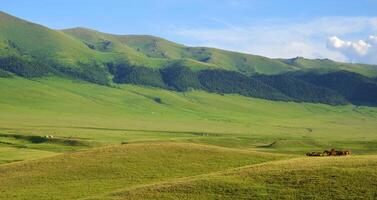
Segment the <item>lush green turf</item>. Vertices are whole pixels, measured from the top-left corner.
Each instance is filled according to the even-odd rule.
[[[270,162],[220,173],[185,179],[179,179],[164,183],[145,186],[134,189],[127,189],[104,196],[97,199],[377,199],[376,185],[377,175],[377,156],[354,156],[356,157],[338,158],[304,158]]]
[[[357,154],[376,154],[377,134],[377,109],[369,107],[339,106],[271,101],[249,98],[237,95],[224,95],[212,94],[201,91],[193,91],[182,93],[153,88],[124,85],[109,87],[54,77],[31,79],[14,78],[0,78],[0,183],[0,199],[46,199],[163,198],[205,199],[210,198],[246,198],[284,195],[288,198],[299,197],[312,197],[317,194],[318,184],[336,184],[334,189],[320,190],[318,197],[343,197],[347,194],[369,197],[374,194],[369,188],[374,187],[376,156],[357,156]],[[350,158],[331,158],[287,160],[293,157],[302,157],[306,151],[321,151],[329,148],[351,149],[355,155]],[[352,180],[358,185],[362,179],[367,187],[349,186],[346,192],[343,186]],[[334,178],[328,174],[340,174]],[[242,166],[242,170],[231,170]],[[162,102],[155,102],[157,96]]]
[[[49,151],[38,150],[26,148],[9,147],[5,147],[1,145],[0,148],[0,164],[8,163],[13,162],[25,160],[36,159],[49,156],[55,155],[57,154]]]
[[[352,149],[357,153],[371,153],[376,152],[375,146],[377,139],[376,109],[368,107],[342,106],[332,106],[316,104],[304,104],[284,102],[277,102],[248,98],[236,95],[219,95],[198,91],[182,93],[174,92],[153,88],[147,88],[127,85],[112,88],[81,82],[66,80],[52,77],[43,79],[31,80],[16,78],[0,79],[1,133],[29,135],[53,135],[58,138],[67,138],[72,137],[90,143],[106,143],[135,142],[149,140],[177,140],[231,147],[252,148],[257,148],[264,151],[295,152],[301,154],[308,150],[314,150],[332,147]],[[154,101],[155,97],[161,98],[162,104]],[[35,148],[46,143],[31,145]],[[61,147],[57,147],[55,151],[60,152]]]
[[[74,199],[98,195],[110,192],[127,187],[131,187],[142,184],[154,183],[172,178],[191,176],[257,163],[273,160],[286,158],[287,156],[262,153],[199,145],[172,143],[163,143],[145,144],[132,144],[113,146],[71,154],[67,154],[50,158],[27,162],[4,165],[0,166],[0,181],[2,184],[0,191],[0,199]]]

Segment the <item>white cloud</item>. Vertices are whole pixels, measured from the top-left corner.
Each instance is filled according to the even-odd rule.
[[[359,61],[350,59],[349,55],[339,50],[334,51],[334,48],[328,48],[327,42],[328,38],[335,35],[339,36],[355,37],[361,34],[377,32],[377,17],[323,17],[304,22],[294,22],[279,20],[265,20],[261,22],[245,25],[240,25],[221,22],[222,28],[176,28],[172,30],[171,34],[175,35],[180,41],[190,41],[185,43],[189,45],[200,46],[208,46],[230,50],[272,57],[289,58],[299,56],[311,58],[328,58],[340,61]],[[362,42],[358,41],[354,49],[361,53],[365,52],[366,46],[371,45],[372,41],[377,42],[376,36]],[[341,39],[337,38],[335,42],[341,43]],[[215,21],[220,23],[220,20]]]
[[[350,60],[348,61],[355,62],[360,62],[365,63],[376,64],[377,62],[377,36],[369,36],[366,40],[350,41],[346,41],[339,38],[335,36],[328,38],[328,48],[340,52]]]

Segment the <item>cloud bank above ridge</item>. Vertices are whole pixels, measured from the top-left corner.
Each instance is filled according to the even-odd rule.
[[[296,22],[277,20],[267,20],[256,23],[252,23],[245,25],[230,24],[224,21],[215,19],[222,27],[210,28],[176,27],[171,30],[170,34],[174,35],[180,40],[189,41],[189,45],[200,46],[207,46],[242,52],[276,58],[290,58],[300,56],[311,58],[327,58],[344,62],[356,62],[372,64],[377,64],[377,59],[372,56],[376,54],[376,37],[372,36],[367,39],[354,42],[346,41],[339,38],[350,38],[356,41],[356,38],[365,37],[377,33],[377,17],[321,17],[306,21]]]
[[[348,58],[349,58],[349,61],[354,62],[359,62],[372,64],[376,64],[377,62],[377,36],[370,35],[366,40],[350,41],[342,40],[336,36],[330,37],[327,44],[328,48],[337,51],[341,53]]]

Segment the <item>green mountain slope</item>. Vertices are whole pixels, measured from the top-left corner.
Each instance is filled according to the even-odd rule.
[[[353,72],[361,74],[365,76],[372,77],[377,76],[377,65],[355,64],[338,62],[327,59],[308,59],[301,57],[295,57],[297,58],[287,59],[277,59],[287,64],[295,66],[304,71],[311,71],[316,72],[325,73],[333,71],[341,71],[341,70]]]
[[[163,67],[168,63],[174,62],[174,63],[178,62],[182,65],[187,66],[193,69],[220,68],[222,67],[210,64],[201,62],[194,59],[187,58],[183,58],[180,56],[180,52],[184,46],[159,38],[151,36],[129,36],[115,35],[104,33],[89,29],[83,28],[75,28],[73,29],[69,29],[63,30],[63,32],[84,42],[89,47],[97,51],[116,53],[126,58],[130,63],[147,67],[159,68]]]
[[[222,50],[213,48],[199,47],[189,47],[179,44],[157,37],[145,35],[114,35],[102,33],[87,29],[77,28],[73,29],[62,30],[66,33],[81,40],[94,44],[94,46],[100,42],[107,39],[118,46],[125,48],[131,48],[145,55],[150,58],[154,58],[174,60],[182,60],[196,61],[195,64],[205,68],[209,66],[241,72],[249,75],[257,73],[262,74],[276,74],[299,70],[324,72],[345,70],[362,74],[368,76],[377,76],[377,66],[369,65],[343,63],[337,62],[327,59],[306,59],[301,57],[290,59],[272,59],[264,57]],[[96,48],[101,49],[101,47]]]
[[[377,76],[377,66],[367,65],[339,63],[329,60],[313,60],[300,58],[292,59],[271,59],[264,57],[234,52],[211,48],[199,47],[189,47],[182,45],[160,38],[152,36],[132,35],[114,35],[83,28],[68,29],[61,31],[54,30],[32,23],[25,21],[2,12],[0,12],[0,56],[15,54],[29,55],[41,59],[48,60],[55,63],[74,66],[80,63],[97,63],[102,64],[108,62],[122,62],[126,61],[133,64],[148,67],[160,68],[171,62],[180,62],[184,65],[196,70],[212,68],[216,68],[237,71],[249,75],[257,73],[262,74],[276,74],[293,71],[302,70],[316,70],[320,71],[339,70],[347,70],[369,76]]]
[[[220,49],[201,47],[188,47],[165,40],[161,38],[150,36],[143,36],[132,35],[123,37],[124,42],[131,47],[138,50],[151,57],[157,57],[173,59],[191,59],[200,62],[210,64],[221,67],[221,68],[230,70],[239,71],[248,74],[256,73],[271,74],[279,73],[294,70],[295,67],[286,65],[286,64],[260,56],[249,55],[235,52],[225,51]]]
[[[270,59],[263,57],[227,51],[218,49],[201,47],[188,47],[153,36],[131,35],[114,35],[102,33],[87,29],[77,28],[75,29],[71,29],[63,30],[63,32],[93,45],[97,49],[101,50],[101,42],[107,40],[116,46],[120,46],[123,48],[131,48],[151,58],[155,58],[173,60],[184,60],[189,67],[196,68],[200,67],[205,68],[213,67],[241,72],[249,75],[254,73],[273,74],[291,71],[297,69],[295,67],[276,60]],[[110,47],[108,50],[113,51],[117,50]]]
[[[100,55],[89,49],[81,42],[59,31],[57,31],[32,23],[28,22],[6,14],[0,11],[0,41],[3,47],[7,46],[19,51],[19,53],[30,55],[40,58],[60,61],[67,63],[74,64],[79,61],[86,62],[91,58],[98,58]],[[10,53],[9,49],[1,48],[0,51],[0,55]]]
[[[129,62],[145,66],[152,66],[156,65],[161,66],[164,62],[157,59],[149,59],[144,55],[124,46],[120,47],[114,46],[113,51],[99,50],[88,47],[86,43],[60,31],[50,29],[40,25],[25,21],[2,12],[0,12],[0,59],[10,57],[17,63],[20,63],[18,69],[17,73],[13,70],[8,70],[19,75],[29,74],[30,71],[26,65],[37,65],[36,62],[45,64],[49,69],[44,71],[47,73],[55,73],[57,72],[74,77],[98,83],[104,84],[109,81],[108,77],[109,75],[106,68],[105,63],[117,61],[120,62]],[[29,71],[26,74],[23,70]],[[9,68],[15,68],[13,65]],[[31,76],[34,76],[32,72]]]
[[[90,49],[82,42],[70,36],[59,31],[54,30],[32,23],[14,17],[1,12],[0,15],[0,52],[1,68],[21,76],[28,77],[33,77],[44,76],[50,74],[65,75],[101,84],[107,84],[109,75],[102,63],[109,59],[114,59],[114,54],[103,53]]]
[[[131,48],[151,58],[175,60],[180,59],[191,61],[193,65],[198,65],[202,67],[214,67],[241,72],[248,75],[257,73],[262,74],[276,74],[293,71],[302,70],[308,70],[322,72],[345,70],[362,74],[368,76],[377,76],[377,66],[360,64],[341,63],[326,59],[306,59],[301,57],[290,59],[271,59],[261,56],[252,55],[222,50],[213,48],[199,47],[189,47],[166,40],[158,37],[143,35],[114,35],[102,33],[88,29],[80,28],[69,29],[62,31],[81,40],[88,42],[98,49],[101,49],[101,42],[106,40],[117,46],[121,46],[124,48]]]
[[[133,49],[128,46],[123,42],[121,37],[114,35],[103,33],[93,30],[82,28],[76,28],[74,29],[69,29],[63,30],[63,32],[81,41],[88,48],[93,50],[93,51],[105,53],[113,55],[113,60],[123,60],[133,64],[148,67],[161,67],[169,60],[165,59],[155,58],[150,58],[146,55]],[[112,59],[106,59],[109,61]]]
[[[133,84],[145,85],[183,91],[194,89],[203,89],[210,92],[227,93],[236,93],[248,96],[274,100],[297,101],[302,101],[318,103],[343,104],[348,103],[339,96],[331,91],[316,91],[316,87],[295,87],[296,83],[302,85],[306,83],[296,81],[290,81],[290,87],[281,88],[279,83],[276,79],[267,85],[248,76],[258,74],[281,74],[287,72],[328,72],[340,70],[352,71],[370,76],[377,74],[376,66],[339,63],[329,60],[311,60],[302,58],[288,59],[274,59],[211,48],[197,47],[188,47],[153,36],[123,35],[114,35],[83,28],[79,28],[57,31],[13,17],[4,13],[0,13],[0,76],[9,77],[12,73],[19,76],[31,78],[51,75],[69,77],[104,85],[110,85],[114,83],[122,84],[126,83]],[[367,97],[362,102],[374,106],[375,101]],[[361,91],[372,91],[363,87],[374,89],[375,85],[363,85]],[[306,98],[299,98],[303,90],[307,93]],[[367,92],[362,92],[361,95],[368,95]],[[165,70],[170,68],[175,70]]]

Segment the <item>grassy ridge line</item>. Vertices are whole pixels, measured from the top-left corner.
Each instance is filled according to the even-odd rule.
[[[183,179],[177,179],[170,182],[166,182],[122,191],[114,191],[113,193],[93,199],[160,199],[247,199],[251,198],[264,199],[304,199],[328,198],[337,199],[375,198],[377,194],[375,190],[375,181],[377,178],[377,172],[373,170],[377,163],[377,156],[357,156],[342,158],[296,158],[279,161],[273,161],[227,170],[223,172],[215,173]],[[352,183],[347,181],[352,179]]]
[[[260,73],[273,74],[290,71],[296,68],[295,66],[291,66],[277,60],[269,59],[261,56],[257,56],[233,52],[213,48],[195,47],[188,47],[158,37],[143,35],[116,35],[104,33],[84,28],[76,28],[63,30],[64,33],[90,44],[99,51],[114,52],[123,52],[125,48],[130,49],[145,56],[145,60],[160,59],[169,62],[173,62],[180,61],[186,63],[184,64],[193,69],[204,69],[213,68],[224,69],[243,72],[247,74],[256,73]],[[105,41],[111,44],[104,50],[101,45]],[[133,57],[130,57],[130,61],[132,62]],[[164,67],[160,64],[159,68]]]
[[[121,189],[97,196],[89,197],[81,199],[79,200],[98,200],[100,199],[107,200],[107,198],[112,199],[110,196],[117,197],[115,196],[131,192],[143,192],[152,189],[157,189],[168,187],[172,185],[183,184],[189,182],[197,181],[203,179],[209,178],[213,176],[217,176],[235,172],[238,171],[251,168],[252,167],[260,165],[267,165],[270,163],[275,163],[281,161],[279,160],[275,161],[269,161],[261,163],[243,166],[209,173],[179,178],[177,178],[165,181],[161,181],[156,183],[143,184],[130,187],[126,189]],[[273,153],[269,155],[280,155],[284,157],[289,160],[296,159],[297,155],[292,155]],[[265,152],[254,151],[257,153],[265,154]],[[246,151],[244,150],[236,150],[239,151]]]
[[[46,58],[53,63],[58,64],[66,71],[72,70],[71,68],[87,71],[94,70],[101,71],[103,63],[118,61],[128,61],[134,65],[156,68],[160,68],[171,62],[181,61],[191,68],[198,70],[211,68],[224,69],[241,72],[248,75],[257,73],[264,74],[279,74],[285,72],[305,70],[325,71],[334,70],[347,70],[363,74],[367,76],[373,76],[377,75],[377,71],[376,66],[368,65],[350,64],[340,63],[328,60],[290,59],[271,59],[265,57],[234,52],[211,48],[199,47],[188,47],[156,37],[150,36],[125,36],[108,34],[86,29],[73,29],[58,31],[14,17],[0,11],[0,56],[5,56],[16,52],[22,55],[26,55],[36,57],[44,60]],[[11,43],[15,48],[11,50],[7,47],[7,43]],[[95,67],[88,69],[85,63]]]
[[[37,160],[4,165],[0,165],[0,181],[4,184],[0,189],[0,199],[23,199],[27,197],[31,199],[74,199],[97,195],[110,192],[121,188],[167,180],[171,178],[190,176],[223,170],[224,169],[289,157],[285,155],[243,151],[217,147],[184,143],[155,143],[151,144],[145,143],[143,144],[135,144],[111,146],[73,153],[60,155],[49,158],[44,158]],[[66,191],[62,196],[61,191]]]
[[[0,12],[0,23],[1,27],[0,35],[0,39],[10,41],[19,47],[24,53],[36,56],[36,57],[43,58],[49,57],[52,59],[56,59],[66,63],[75,64],[77,60],[87,62],[90,57],[94,58],[98,57],[98,53],[89,49],[81,42],[61,32],[53,30],[43,26],[22,20],[2,12]]]
[[[77,28],[73,29],[68,29],[59,31],[78,41],[85,44],[87,48],[94,50],[93,51],[107,55],[103,57],[100,61],[107,62],[117,60],[129,61],[131,64],[144,66],[154,68],[160,67],[166,64],[169,61],[166,59],[156,58],[152,58],[145,55],[124,44],[120,39],[115,36],[110,34],[102,33],[93,30],[82,28]]]
[[[252,149],[242,149],[226,147],[219,146],[208,144],[193,143],[189,143],[184,141],[170,142],[172,141],[151,141],[153,142],[145,141],[141,141],[137,143],[124,144],[120,145],[116,144],[109,144],[89,149],[83,149],[77,152],[72,152],[69,154],[84,153],[90,153],[113,148],[117,148],[121,146],[135,146],[156,145],[189,146],[200,147],[206,149],[211,149],[216,150],[220,152],[229,152],[240,153],[253,154],[257,154],[261,156],[273,156],[285,158],[296,157],[298,156],[294,154],[279,153],[277,152],[265,152]],[[21,161],[12,163],[7,163],[0,166],[11,165],[26,164],[30,162],[34,162],[36,160],[25,160]],[[56,153],[46,157],[42,157],[37,160],[39,161],[43,161],[43,159],[49,159],[53,157],[58,157],[64,155],[63,153]],[[237,168],[243,168],[242,166]]]
[[[113,46],[106,51],[116,51],[117,47],[129,48],[144,55],[150,59],[161,59],[169,61],[184,61],[189,68],[198,69],[202,69],[215,68],[241,72],[248,75],[257,73],[260,74],[277,74],[294,71],[311,71],[324,72],[344,70],[362,74],[370,77],[377,76],[377,65],[354,64],[337,62],[327,59],[307,59],[299,57],[291,59],[272,59],[261,56],[223,50],[214,48],[200,47],[189,47],[169,41],[159,37],[144,35],[119,35],[109,34],[83,28],[66,29],[63,32],[82,41],[88,42],[96,46],[105,40],[112,42]]]
[[[349,71],[361,74],[365,76],[372,77],[377,76],[377,66],[375,65],[360,64],[354,63],[349,63],[337,62],[327,59],[308,59],[301,57],[295,57],[297,58],[287,59],[277,59],[287,64],[295,66],[305,71],[316,71],[322,73],[326,73],[328,72],[342,70]]]

